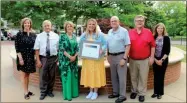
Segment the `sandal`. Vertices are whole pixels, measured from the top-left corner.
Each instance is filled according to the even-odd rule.
[[[36,95],[35,94],[29,91],[28,94],[28,95],[32,96]]]
[[[27,95],[24,95],[24,97],[26,100],[30,99],[29,94],[25,94]]]

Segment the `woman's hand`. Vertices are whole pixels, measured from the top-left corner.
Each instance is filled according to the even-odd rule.
[[[76,56],[70,56],[70,62],[74,62],[76,58]]]
[[[158,60],[157,63],[158,65],[162,66],[162,60]]]
[[[23,59],[19,59],[19,63],[22,67],[24,64],[24,63]]]
[[[155,63],[158,65],[162,66],[162,60],[159,60],[155,59]]]
[[[100,49],[99,54],[101,55],[103,52],[104,51]]]
[[[16,54],[18,55],[19,64],[22,66],[24,65],[24,63],[21,53]]]

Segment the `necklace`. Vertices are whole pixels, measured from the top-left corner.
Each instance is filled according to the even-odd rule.
[[[69,39],[72,39],[72,35],[67,34]]]
[[[159,36],[156,38],[160,39],[164,37],[163,36]]]

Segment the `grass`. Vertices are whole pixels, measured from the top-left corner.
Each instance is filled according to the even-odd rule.
[[[180,40],[181,36],[176,36],[173,38],[179,38]],[[182,36],[182,38],[186,38],[186,36]]]
[[[171,40],[181,40],[181,36],[175,36],[173,39],[173,36],[170,36]],[[186,36],[182,36],[182,40],[185,41],[186,41]]]
[[[184,45],[171,45],[174,46],[183,50],[186,51],[186,46]],[[183,58],[182,62],[186,62],[186,54],[184,54],[184,58]]]

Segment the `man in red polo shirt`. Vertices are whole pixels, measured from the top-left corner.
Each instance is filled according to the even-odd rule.
[[[144,102],[144,97],[146,93],[147,89],[147,81],[149,70],[149,66],[153,64],[154,60],[155,47],[155,43],[154,38],[151,31],[149,29],[145,28],[144,29],[145,17],[142,15],[137,15],[134,20],[135,24],[135,28],[130,30],[129,29],[129,34],[131,42],[131,47],[129,55],[130,58],[129,63],[130,73],[132,86],[131,91],[132,92],[130,96],[131,99],[135,99],[138,93],[139,97],[139,101],[141,102]]]

